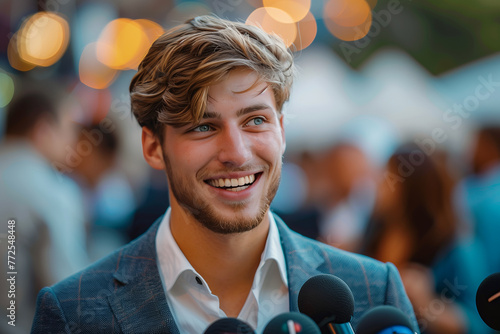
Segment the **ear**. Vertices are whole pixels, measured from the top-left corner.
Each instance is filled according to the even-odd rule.
[[[145,127],[142,127],[142,139],[143,155],[146,161],[152,168],[160,170],[165,170],[165,165],[163,157],[162,147],[159,138],[153,134],[151,130]]]
[[[283,112],[280,116],[279,120],[282,137],[282,145],[283,143],[282,155],[284,154],[286,147],[286,142],[284,126],[284,116]]]

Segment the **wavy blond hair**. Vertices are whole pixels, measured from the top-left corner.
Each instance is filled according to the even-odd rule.
[[[284,102],[288,100],[294,72],[293,56],[279,37],[267,33],[256,27],[237,22],[233,22],[211,16],[200,16],[169,30],[155,41],[140,65],[138,71],[131,81],[130,90],[132,112],[141,126],[146,126],[162,139],[163,124],[178,127],[200,121],[206,109],[209,86],[221,80],[233,69],[243,67],[255,71],[263,81],[267,82],[273,90],[277,109],[280,113]]]

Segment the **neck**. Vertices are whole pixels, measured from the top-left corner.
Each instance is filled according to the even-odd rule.
[[[220,234],[207,229],[176,203],[174,198],[172,202],[170,225],[172,234],[179,247],[195,270],[205,279],[213,294],[219,297],[221,307],[228,316],[236,317],[243,306],[252,286],[255,273],[259,265],[265,246],[269,229],[269,218],[267,214],[259,225],[250,231],[232,234]]]

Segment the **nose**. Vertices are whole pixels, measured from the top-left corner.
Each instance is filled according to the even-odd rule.
[[[245,165],[252,158],[251,139],[239,127],[236,126],[232,127],[228,127],[223,130],[220,137],[219,148],[220,146],[218,160],[227,167],[240,167]]]

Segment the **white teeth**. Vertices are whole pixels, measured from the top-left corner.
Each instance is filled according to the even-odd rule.
[[[247,186],[243,186],[234,188],[227,189],[227,190],[235,192],[238,192],[243,190],[249,187],[249,185],[245,185]]]
[[[231,189],[227,189],[227,190],[236,191],[240,191],[247,188],[249,185],[255,181],[255,175],[252,174],[252,175],[241,177],[237,179],[236,178],[232,179],[224,178],[226,179],[213,179],[208,181],[209,184],[215,187],[232,187]]]

